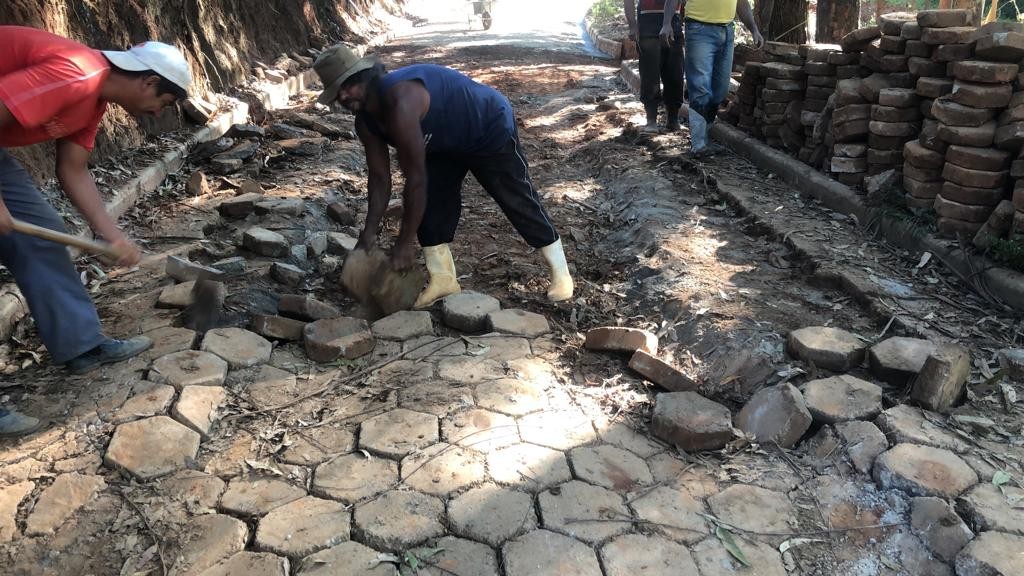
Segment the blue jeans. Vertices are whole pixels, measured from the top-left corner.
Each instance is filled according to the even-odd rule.
[[[707,126],[713,122],[719,105],[724,101],[728,93],[733,58],[734,24],[720,25],[706,24],[688,20],[684,22],[685,30],[685,74],[687,82],[691,140],[694,151],[702,149],[707,145]]]

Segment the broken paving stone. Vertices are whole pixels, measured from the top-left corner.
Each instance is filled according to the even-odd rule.
[[[865,420],[874,418],[882,411],[882,388],[874,384],[849,375],[842,375],[829,378],[816,380],[804,384],[803,397],[808,410],[815,421],[828,424],[853,420]]]
[[[577,478],[595,485],[621,492],[635,491],[639,487],[649,485],[655,482],[645,461],[630,452],[614,446],[606,445],[574,448],[568,455]]]
[[[704,518],[705,510],[703,505],[688,492],[663,486],[658,486],[651,491],[643,493],[629,503],[640,519],[646,522],[650,522],[653,529],[683,543],[691,545],[705,538],[711,529]]]
[[[323,320],[337,318],[341,316],[340,310],[332,305],[315,299],[307,295],[283,295],[278,303],[278,311],[281,315],[307,321]]]
[[[375,496],[388,490],[399,483],[399,471],[397,463],[383,458],[367,457],[361,453],[353,453],[340,456],[317,467],[314,474],[311,490],[315,494],[350,504]]]
[[[423,336],[434,336],[433,322],[430,313],[425,311],[399,311],[374,322],[371,327],[371,332],[375,337],[386,340],[404,341]]]
[[[234,555],[244,549],[248,538],[248,529],[243,521],[221,514],[206,514],[191,519],[184,526],[184,532],[179,539],[180,544],[175,553],[176,560],[171,569],[170,574],[200,574],[205,570]]]
[[[671,392],[691,391],[697,388],[698,384],[672,365],[642,350],[636,350],[629,361],[629,367],[650,381]]]
[[[1024,499],[1024,489],[1007,484],[1000,486],[988,482],[979,484],[958,499],[956,507],[962,516],[978,531],[997,531],[1024,536],[1024,513],[1019,505]]]
[[[239,275],[245,273],[247,269],[247,260],[242,256],[228,258],[215,262],[212,266],[228,275]]]
[[[306,491],[282,479],[266,477],[239,477],[231,481],[222,497],[219,505],[222,510],[235,515],[250,517],[262,516],[277,508],[306,496]]]
[[[724,523],[746,530],[754,532],[785,533],[790,531],[797,525],[796,510],[785,494],[756,486],[741,484],[736,484],[709,498],[708,503],[714,516]]]
[[[929,355],[913,384],[910,397],[926,409],[945,413],[963,396],[971,369],[971,354],[962,346],[948,345],[937,349],[934,353]]]
[[[969,452],[972,446],[940,425],[942,420],[940,416],[902,403],[885,411],[875,420],[875,424],[886,436],[892,443],[907,443],[924,445],[947,449],[959,453]]]
[[[206,279],[219,280],[224,277],[224,273],[218,269],[201,265],[180,257],[171,255],[167,257],[165,265],[165,274],[179,282],[184,282],[193,281],[199,279]]]
[[[539,493],[538,502],[542,524],[546,528],[569,534],[589,544],[594,544],[627,531],[631,525],[631,516],[624,504],[622,496],[612,491],[575,480]]]
[[[506,309],[492,312],[487,316],[488,329],[494,332],[531,338],[535,338],[550,332],[550,326],[546,317],[542,315],[517,309]]]
[[[227,151],[219,153],[214,159],[227,160],[238,160],[245,161],[254,156],[258,150],[260,145],[258,141],[244,140],[234,146]]]
[[[253,227],[246,230],[243,235],[243,247],[258,255],[276,258],[286,256],[289,251],[290,245],[285,237],[278,233],[273,231],[258,227]]]
[[[487,318],[490,313],[500,310],[500,302],[491,296],[470,291],[464,291],[444,298],[442,302],[442,317],[445,324],[450,327],[463,332],[481,332],[487,329]]]
[[[658,337],[647,331],[633,328],[617,327],[601,327],[589,330],[586,335],[584,346],[588,350],[626,352],[633,353],[638,350],[642,350],[652,355],[656,355],[658,347]]]
[[[445,496],[481,482],[486,478],[484,459],[480,453],[458,446],[438,443],[404,457],[400,464],[403,484],[426,494],[437,496]]]
[[[171,406],[175,395],[175,388],[168,385],[145,382],[140,382],[133,387],[133,395],[121,406],[110,420],[114,425],[166,413]]]
[[[320,137],[318,138],[296,138],[285,140],[280,140],[275,143],[286,153],[301,156],[313,157],[318,156],[322,153],[324,148],[329,144],[329,139]]]
[[[255,315],[253,318],[252,328],[254,332],[266,338],[290,341],[298,341],[302,340],[306,322],[278,316]]]
[[[401,458],[416,450],[422,449],[439,441],[438,420],[436,416],[399,408],[366,420],[360,425],[359,447],[374,453],[393,458]]]
[[[834,428],[845,443],[847,453],[856,469],[860,472],[866,474],[870,474],[875,459],[889,448],[888,442],[884,434],[873,423],[860,421],[838,422]]]
[[[227,398],[227,394],[224,388],[217,386],[186,386],[182,390],[179,398],[172,411],[172,416],[178,421],[199,433],[204,439],[208,439],[213,425],[219,418],[218,410]]]
[[[93,497],[95,493],[104,489],[106,484],[102,477],[71,473],[58,476],[51,485],[41,493],[25,523],[25,536],[37,536],[51,534],[62,525]]]
[[[289,564],[288,560],[269,553],[261,553],[242,551],[202,572],[200,576],[289,576]]]
[[[254,207],[256,214],[261,215],[275,215],[293,217],[301,216],[305,210],[305,201],[300,198],[290,198],[268,198],[256,203]]]
[[[284,285],[293,287],[303,282],[307,274],[305,270],[290,264],[279,262],[274,262],[270,269],[270,275],[272,279]]]
[[[160,484],[162,491],[172,499],[182,503],[191,514],[203,514],[211,512],[216,506],[226,486],[225,482],[216,476],[193,470],[184,470],[173,475],[164,480]]]
[[[371,352],[375,345],[375,341],[366,321],[361,319],[343,317],[324,320],[318,320],[307,325],[304,330],[305,351],[308,357],[315,362],[331,362],[339,358],[352,359],[358,358]]]
[[[563,452],[532,444],[521,443],[489,453],[487,457],[489,471],[492,478],[499,483],[519,487],[534,492],[540,491],[572,479],[572,475]]]
[[[658,437],[687,451],[717,450],[725,446],[734,437],[731,412],[724,406],[708,399],[695,392],[673,392],[656,395],[651,430]]]
[[[472,489],[452,500],[448,506],[448,515],[452,531],[456,534],[495,546],[501,546],[504,542],[536,527],[537,523],[532,498],[529,494],[492,485],[486,485]]]
[[[381,553],[356,542],[350,541],[317,553],[306,558],[301,562],[297,572],[297,576],[398,576],[398,571],[392,563],[381,561],[380,557]]]
[[[467,447],[480,452],[485,453],[520,442],[517,424],[512,417],[481,409],[473,409],[455,414],[445,419],[442,424],[442,439],[449,443]]]
[[[375,548],[395,552],[401,552],[445,533],[444,520],[444,504],[440,499],[411,491],[390,491],[371,501],[356,506],[354,518],[355,533],[358,539]]]
[[[349,528],[351,514],[345,504],[311,496],[307,496],[276,508],[259,521],[254,541],[254,547],[259,550],[267,551],[292,558],[302,558],[319,551],[329,548],[349,539]]]
[[[736,426],[745,432],[753,435],[758,442],[767,443],[775,443],[784,448],[792,448],[809,428],[812,422],[812,417],[799,390],[787,383],[765,388],[757,392],[747,403],[736,417]]]
[[[638,534],[628,534],[616,538],[602,547],[600,553],[607,576],[699,576],[696,564],[685,546],[658,536]]]
[[[896,446],[879,456],[874,465],[873,477],[882,489],[901,489],[915,496],[933,496],[950,499],[956,497],[978,482],[977,475],[966,462],[952,452],[943,449],[904,443]]]
[[[19,535],[19,530],[16,523],[16,517],[20,503],[33,491],[35,484],[29,480],[7,486],[0,486],[0,544],[9,542]]]
[[[211,172],[222,175],[228,175],[237,172],[243,168],[244,164],[242,160],[230,158],[223,158],[218,156],[211,159],[210,158],[209,165]]]
[[[161,415],[120,425],[116,429],[104,455],[104,462],[107,466],[116,470],[123,470],[142,481],[147,481],[187,467],[194,461],[200,445],[200,435],[194,431],[166,416]]]
[[[250,331],[238,328],[217,328],[206,333],[201,346],[201,350],[214,354],[224,359],[233,368],[244,368],[258,365],[269,361],[273,350],[273,345],[264,338]]]
[[[417,573],[426,576],[449,576],[456,574],[463,576],[490,576],[499,574],[498,564],[495,552],[489,547],[480,543],[451,536],[447,536],[434,542],[429,546],[413,549],[412,554],[423,559]]]
[[[358,241],[357,239],[347,234],[335,232],[329,232],[327,235],[327,253],[339,256],[346,256],[355,249]]]
[[[817,326],[801,328],[790,333],[787,340],[787,348],[791,355],[805,362],[810,363],[819,368],[836,372],[846,372],[862,363],[867,346],[861,339],[849,332],[835,328]]]
[[[328,205],[326,211],[329,218],[343,226],[353,226],[356,222],[356,213],[343,202],[335,202]]]
[[[546,530],[535,530],[505,544],[502,551],[507,576],[602,576],[602,571],[594,551],[591,547],[567,536]]]
[[[194,303],[193,290],[196,283],[193,281],[183,283],[170,286],[164,288],[158,298],[157,306],[163,308],[170,308],[183,309]],[[227,291],[226,287],[223,283],[215,281],[210,281],[210,284],[214,286],[215,292],[215,298],[221,301],[227,296]]]
[[[1024,573],[1024,554],[1019,553],[1024,547],[1024,537],[998,532],[985,532],[980,534],[966,546],[958,555],[955,563],[957,576],[1015,576]]]
[[[884,381],[894,386],[905,386],[910,379],[918,374],[927,359],[937,348],[935,344],[927,340],[903,337],[893,337],[873,346],[869,352],[869,364],[872,374]]]
[[[280,454],[281,461],[293,465],[307,466],[319,464],[337,455],[344,454],[352,451],[355,447],[355,436],[347,430],[331,426],[318,426],[309,428],[297,430],[290,434],[291,444]]]
[[[524,416],[519,419],[520,435],[524,441],[560,450],[568,450],[572,448],[593,442],[597,437],[590,416],[577,408],[572,407],[564,409],[553,409]]]
[[[940,498],[930,497],[914,497],[912,501],[911,525],[914,533],[920,537],[930,551],[937,557],[946,562],[953,562],[957,553],[973,538],[974,534],[946,501]]]
[[[254,212],[256,208],[256,204],[264,199],[262,194],[250,192],[238,195],[222,201],[217,207],[218,212],[222,217],[230,219],[241,219],[245,218]]]

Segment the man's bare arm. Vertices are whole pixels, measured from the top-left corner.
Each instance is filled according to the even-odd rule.
[[[630,38],[637,41],[638,31],[638,26],[636,14],[636,7],[635,0],[623,0],[623,7],[628,27]]]
[[[737,0],[737,15],[741,21],[751,33],[755,47],[761,49],[764,44],[764,39],[759,30],[748,0]]]
[[[425,160],[425,147],[420,122],[429,109],[430,97],[426,89],[418,82],[402,82],[395,85],[386,96],[389,111],[388,120],[388,132],[397,151],[399,164],[405,179],[403,194],[403,218],[396,248],[407,249],[413,245],[425,211],[427,178]]]
[[[666,0],[663,15],[663,24],[659,35],[663,44],[670,46],[674,41],[674,31],[672,27],[672,20],[678,8],[679,0]]]
[[[375,246],[380,227],[380,224],[390,199],[392,182],[391,177],[390,155],[386,142],[378,135],[371,132],[362,118],[358,117],[356,123],[356,130],[365,150],[368,169],[368,210],[366,220],[358,243],[360,247],[367,248]]]

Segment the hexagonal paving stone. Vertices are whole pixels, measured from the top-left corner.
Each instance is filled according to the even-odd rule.
[[[494,576],[499,574],[497,558],[494,550],[484,544],[454,537],[448,536],[438,540],[431,546],[415,549],[411,552],[420,560],[420,565],[416,573],[428,576],[450,576],[454,574],[461,576]]]
[[[1024,515],[1019,506],[1008,506],[1009,501],[1018,502],[1024,501],[1024,490],[1010,485],[997,486],[989,482],[979,484],[961,496],[957,504],[957,509],[959,513],[980,531],[995,531],[1011,533],[1024,536]]]
[[[398,576],[399,572],[394,564],[379,561],[380,552],[355,542],[346,542],[329,549],[319,552],[304,559],[297,570],[297,576]]]
[[[201,576],[289,576],[289,563],[287,559],[269,553],[243,552],[238,553],[202,572]]]
[[[577,409],[565,409],[563,410],[549,410],[525,416],[519,419],[520,434],[524,441],[561,450],[566,450],[595,441],[597,436],[591,421],[587,415]]]
[[[494,332],[531,338],[535,338],[550,332],[550,326],[546,317],[542,315],[517,309],[507,309],[489,313],[487,317],[488,327]]]
[[[696,563],[701,576],[732,576],[738,574],[748,573],[760,576],[787,576],[787,572],[782,562],[780,553],[773,547],[762,543],[748,540],[740,540],[737,544],[752,567],[756,567],[756,572],[752,572],[737,561],[717,538],[709,537],[698,544],[691,549],[692,556]]]
[[[653,483],[653,478],[644,460],[629,452],[617,447],[606,445],[575,448],[568,454],[576,477],[593,484],[621,492],[632,491],[637,487]]]
[[[340,456],[317,467],[312,481],[312,492],[321,496],[338,500],[350,504],[380,494],[396,485],[399,481],[399,468],[396,462],[379,458],[368,458],[359,452]]]
[[[120,424],[144,418],[166,413],[173,403],[175,390],[172,386],[143,381],[135,384],[132,390],[133,395],[121,406],[111,418],[110,422],[114,424]]]
[[[572,476],[564,454],[558,451],[532,444],[522,443],[495,451],[487,455],[488,469],[492,478],[499,483],[520,487],[535,492],[571,480]]]
[[[176,559],[171,569],[170,574],[200,574],[207,569],[243,550],[248,536],[248,529],[243,521],[221,514],[206,514],[191,519],[184,526],[178,542],[181,544],[172,557]]]
[[[494,335],[485,335],[478,337],[467,337],[467,353],[481,358],[494,360],[500,362],[510,361],[525,358],[533,354],[528,340],[524,338]]]
[[[873,467],[873,478],[884,489],[901,489],[915,496],[933,496],[950,499],[955,498],[979,482],[977,475],[965,461],[949,450],[903,443],[895,446],[878,457]]]
[[[442,501],[434,497],[412,491],[390,491],[371,501],[358,505],[355,512],[354,520],[355,532],[358,539],[375,548],[398,552],[420,544],[429,539],[444,534],[445,528],[443,524],[444,508]]]
[[[395,458],[401,458],[413,451],[435,443],[439,440],[438,421],[436,416],[399,408],[374,417],[362,423],[359,436],[359,447],[384,456]]]
[[[402,352],[408,360],[418,360],[430,357],[434,358],[455,357],[464,355],[466,351],[465,342],[460,339],[451,337],[439,338],[432,336],[421,336],[402,343]]]
[[[104,463],[111,468],[124,470],[142,481],[150,480],[186,467],[194,460],[198,452],[201,435],[166,416],[157,416],[124,424],[117,427],[104,455]]]
[[[228,396],[224,388],[217,386],[187,386],[182,389],[178,400],[172,410],[172,416],[178,421],[199,433],[204,438],[208,438],[213,425],[219,418],[218,409]]]
[[[544,409],[548,406],[548,398],[542,385],[533,382],[510,379],[505,378],[477,385],[476,392],[477,404],[484,408],[513,416],[521,416]]]
[[[231,481],[221,499],[220,508],[225,511],[240,516],[260,516],[288,503],[307,496],[304,490],[281,479],[253,477],[254,478],[236,478]]]
[[[709,503],[714,515],[723,522],[742,529],[757,532],[790,532],[796,525],[796,515],[794,507],[785,494],[750,485],[736,484],[711,497]]]
[[[415,383],[398,391],[398,403],[401,407],[431,414],[442,417],[459,410],[474,406],[473,392],[471,388],[464,386],[431,380],[426,382]]]
[[[520,442],[517,423],[511,417],[480,409],[475,409],[458,413],[444,419],[442,423],[442,439],[449,443],[461,445],[482,452],[488,452]]]
[[[404,341],[423,336],[432,336],[434,332],[431,314],[425,311],[400,311],[376,321],[371,326],[371,331],[375,337],[385,340],[391,340]]]
[[[215,354],[225,360],[233,368],[244,368],[268,362],[274,347],[269,341],[255,333],[239,328],[218,328],[207,332],[201,346],[201,350]]]
[[[397,360],[373,372],[366,381],[367,385],[398,386],[402,388],[416,382],[429,381],[432,385],[436,382],[433,364],[426,362],[418,362],[410,360]]]
[[[415,489],[428,494],[443,496],[484,480],[486,475],[483,455],[461,447],[440,443],[405,457],[401,463],[402,482]]]
[[[533,499],[529,494],[493,485],[485,485],[470,490],[451,501],[448,510],[451,528],[456,534],[495,546],[500,546],[504,542],[536,527],[536,518],[533,506]]]
[[[815,421],[829,424],[846,421],[872,419],[882,411],[882,387],[849,375],[842,375],[829,378],[814,380],[806,383],[803,388],[804,399],[808,409]]]
[[[574,480],[543,492],[538,495],[542,526],[576,537],[585,542],[593,544],[629,530],[631,526],[631,515],[624,504],[621,496],[606,489]]]
[[[500,362],[478,357],[461,356],[442,359],[438,364],[438,373],[440,378],[468,385],[476,384],[487,381],[500,379],[506,377],[505,372]]]
[[[307,466],[319,464],[328,460],[334,456],[351,452],[355,447],[355,436],[346,429],[328,426],[319,426],[295,430],[290,436],[292,443],[281,453],[281,460],[288,464]]]
[[[486,329],[487,314],[500,309],[500,303],[495,297],[470,291],[465,291],[446,297],[442,302],[442,317],[446,325],[464,332],[477,332]]]
[[[503,546],[503,554],[507,576],[602,576],[602,572],[594,551],[588,546],[574,539],[546,530],[535,530]]]
[[[228,364],[218,356],[207,352],[190,350],[168,355],[156,360],[149,371],[148,378],[152,382],[170,385],[179,390],[186,386],[200,385],[205,386],[221,386],[224,382],[228,369]]]
[[[253,545],[258,549],[294,558],[301,558],[348,540],[351,515],[345,504],[328,500],[324,500],[311,496],[307,496],[276,508],[260,520]]]
[[[665,450],[666,446],[642,434],[624,422],[594,422],[599,436],[603,441],[629,451],[645,459]]]
[[[165,326],[145,333],[153,342],[153,346],[140,356],[146,361],[152,361],[164,356],[170,354],[192,349],[195,344],[197,333],[191,329],[169,326]]]
[[[695,543],[706,537],[711,530],[701,514],[705,513],[704,506],[689,493],[664,486],[659,486],[632,501],[630,505],[635,511],[637,516],[643,520],[652,523],[650,527],[674,540],[689,544]]]
[[[601,548],[600,554],[607,576],[699,576],[696,565],[686,547],[658,536],[650,536],[637,534],[619,536]]]
[[[226,486],[225,482],[216,476],[193,470],[183,470],[160,482],[160,487],[165,494],[174,500],[183,503],[188,511],[194,513],[206,513],[214,509]]]

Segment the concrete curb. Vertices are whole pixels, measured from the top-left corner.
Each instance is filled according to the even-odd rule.
[[[593,27],[592,23],[589,19],[585,19],[585,29],[591,41],[599,51],[611,57],[612,59],[620,61],[626,56],[625,43],[599,35]]]
[[[801,192],[817,199],[830,209],[854,216],[864,225],[872,217],[878,222],[881,234],[890,242],[907,250],[922,252],[930,252],[965,278],[980,277],[990,294],[1017,311],[1024,311],[1024,274],[1000,267],[980,255],[973,255],[935,236],[914,234],[900,221],[871,209],[854,190],[830,178],[797,160],[749,136],[732,126],[717,121],[711,128],[711,136],[760,168],[774,173]],[[623,62],[620,75],[635,93],[639,88],[639,77],[629,64]]]

